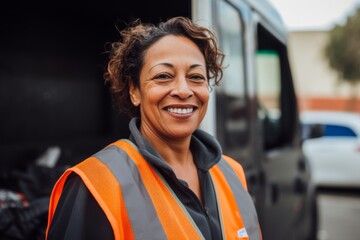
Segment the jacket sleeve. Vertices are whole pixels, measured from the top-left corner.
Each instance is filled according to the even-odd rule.
[[[113,240],[114,237],[111,226],[106,216],[100,207],[79,176],[73,173],[69,177],[66,182],[52,221],[48,233],[48,240],[56,240],[60,239],[65,240],[71,240],[75,239],[80,240],[98,239],[107,240]]]

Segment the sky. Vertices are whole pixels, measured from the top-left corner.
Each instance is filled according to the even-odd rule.
[[[303,30],[325,30],[329,29],[336,24],[340,24],[345,22],[347,16],[353,12],[356,6],[360,5],[360,0],[267,0],[270,2],[277,8],[284,21],[286,25],[290,31]]]

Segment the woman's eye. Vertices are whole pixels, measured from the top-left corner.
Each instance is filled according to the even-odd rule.
[[[198,81],[204,81],[205,79],[206,78],[202,75],[192,75],[191,74],[190,79]]]
[[[159,74],[155,76],[154,79],[164,80],[172,78],[171,77],[171,75],[167,74]]]

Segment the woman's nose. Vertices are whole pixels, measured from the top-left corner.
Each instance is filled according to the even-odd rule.
[[[172,90],[170,95],[173,96],[178,97],[182,99],[186,99],[192,96],[193,96],[193,92],[190,86],[189,87],[189,82],[188,82],[186,77],[184,76],[180,77],[177,77],[174,83],[174,86]]]

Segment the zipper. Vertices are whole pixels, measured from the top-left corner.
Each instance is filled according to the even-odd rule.
[[[210,181],[212,186],[213,186],[215,197],[216,205],[218,213],[218,215],[220,223],[221,236],[223,240],[226,239],[225,233],[224,230],[224,225],[222,217],[222,213],[221,209],[219,205],[220,201],[219,200],[217,190],[213,182],[213,179],[211,173],[209,172]]]
[[[204,202],[204,204],[201,204],[200,200],[198,199],[201,206],[206,217],[208,226],[210,230],[211,235],[211,239],[214,239],[214,234],[209,215],[209,211],[207,207],[206,206],[206,196],[205,198],[206,190],[206,176],[205,173],[199,171],[198,174],[204,174],[205,176],[201,176],[202,181],[201,185],[201,191],[203,196]]]
[[[211,235],[211,239],[214,239],[214,235],[213,228],[211,226],[209,214],[208,209],[207,207],[204,207],[204,212],[207,219],[207,221],[210,231]]]
[[[200,200],[196,195],[190,188],[186,187],[184,187],[179,181],[179,185],[180,183],[186,192],[187,191],[191,196],[197,204],[204,214],[206,218],[206,222],[208,227],[209,230],[210,228],[210,235],[211,239],[209,240],[215,240],[214,235],[213,228],[212,228],[210,219],[209,215],[209,211],[207,207],[205,206],[206,201],[205,203],[206,198],[204,196],[206,191],[205,184],[206,180],[205,177],[202,177],[201,185],[201,190],[204,200],[204,204],[202,204]],[[205,174],[203,173],[199,171],[198,174]],[[184,207],[185,209],[185,206]]]

